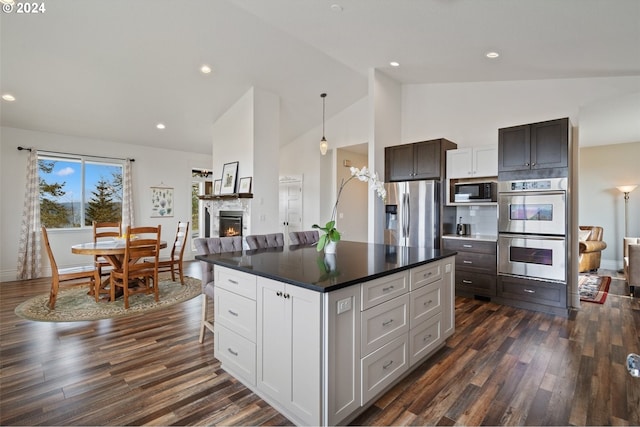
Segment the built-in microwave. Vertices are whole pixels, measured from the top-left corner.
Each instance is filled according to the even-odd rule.
[[[460,202],[464,203],[477,202],[497,202],[497,182],[466,182],[464,183],[458,183],[454,184],[454,202],[458,203]]]

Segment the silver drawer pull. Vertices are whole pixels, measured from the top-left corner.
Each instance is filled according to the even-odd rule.
[[[462,280],[462,283],[467,284],[471,284],[474,283],[470,280]]]
[[[229,280],[227,281],[233,284],[237,285],[239,283],[236,281],[231,279],[227,279]]]
[[[387,292],[393,289],[394,289],[394,285],[391,285],[391,286],[383,288],[382,290],[383,292]]]
[[[234,351],[230,348],[228,348],[228,352],[235,356],[238,356],[238,353]]]
[[[535,292],[535,290],[530,289],[526,289],[525,287],[524,292],[532,294],[536,293]]]
[[[383,369],[385,369],[385,370],[390,367],[393,363],[393,361],[392,360],[388,362],[383,365]]]
[[[466,264],[473,264],[473,262],[468,260],[463,260],[463,263]]]
[[[423,342],[425,342],[431,339],[432,335],[430,333],[429,335],[423,338]]]
[[[432,275],[433,273],[431,272],[427,272],[429,273],[423,274],[423,278],[426,278]]]
[[[236,316],[237,318],[238,314],[238,313],[231,310],[228,310],[229,314],[233,315],[231,316]]]
[[[390,325],[393,321],[393,319],[391,319],[387,321],[382,323],[382,326],[386,326]]]
[[[469,244],[463,244],[463,247],[468,248],[473,248],[473,245]]]
[[[428,305],[432,304],[433,300],[430,300],[426,302],[425,301],[424,306],[428,306]]]

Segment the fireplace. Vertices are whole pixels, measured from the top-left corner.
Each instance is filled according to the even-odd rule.
[[[219,213],[219,233],[220,237],[235,236],[242,236],[243,224],[243,211],[222,211],[222,209]]]

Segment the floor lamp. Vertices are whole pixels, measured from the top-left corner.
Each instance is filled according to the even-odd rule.
[[[626,363],[629,374],[633,377],[640,377],[640,355],[634,353],[630,353],[627,357]],[[625,207],[625,232],[624,237],[628,237],[628,209],[629,193],[633,191],[638,185],[627,185],[625,186],[619,186],[615,187],[621,192],[624,193]]]
[[[622,237],[629,237],[628,234],[628,209],[629,193],[633,191],[638,186],[636,185],[627,185],[623,186],[619,186],[615,187],[621,192],[624,193],[625,209],[625,221],[624,236]]]

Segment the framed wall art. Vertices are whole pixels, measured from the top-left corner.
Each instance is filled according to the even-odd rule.
[[[237,177],[238,166],[239,162],[233,162],[224,164],[222,175],[222,181],[220,194],[231,194],[235,193]]]
[[[174,189],[170,187],[151,187],[151,203],[152,201],[151,217],[174,217],[173,193]]]
[[[216,180],[214,180],[213,189],[213,194],[216,195],[220,195],[222,180],[220,179]]]
[[[240,178],[239,183],[238,193],[251,193],[252,177],[242,177],[244,178]]]

